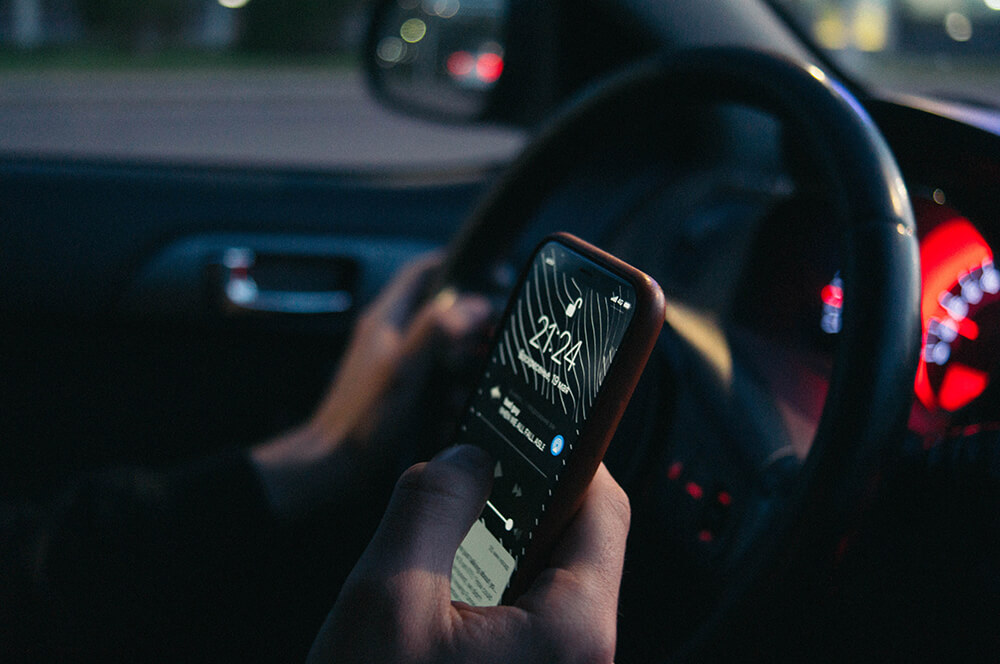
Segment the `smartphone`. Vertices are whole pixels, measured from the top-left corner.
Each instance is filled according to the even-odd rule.
[[[535,251],[521,275],[497,329],[487,363],[459,425],[455,443],[480,445],[495,458],[493,489],[485,507],[459,548],[452,567],[451,598],[482,607],[512,602],[545,566],[550,550],[580,504],[645,365],[664,320],[664,298],[661,289],[649,276],[574,236],[561,233],[547,237]]]

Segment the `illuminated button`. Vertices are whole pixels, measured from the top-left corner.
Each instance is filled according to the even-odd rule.
[[[698,484],[694,482],[690,482],[685,485],[685,490],[691,498],[697,500],[701,500],[704,495],[704,491],[702,487]]]
[[[997,294],[1000,290],[1000,273],[993,265],[992,261],[987,259],[982,262],[982,275],[979,282],[980,287],[986,292],[992,294]]]
[[[953,319],[958,320],[965,318],[968,314],[968,303],[959,297],[953,295],[949,292],[945,291],[939,297],[938,303],[948,312]]]
[[[962,298],[969,304],[977,304],[982,300],[983,292],[977,280],[967,273],[959,276],[959,282],[961,289]]]

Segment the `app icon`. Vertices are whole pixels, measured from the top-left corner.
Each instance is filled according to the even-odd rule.
[[[553,439],[550,446],[550,451],[553,456],[558,456],[562,452],[565,442],[563,436],[557,434]]]

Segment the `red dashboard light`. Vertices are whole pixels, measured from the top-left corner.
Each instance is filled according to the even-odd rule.
[[[922,315],[925,331],[931,317],[943,312],[940,298],[958,283],[959,276],[980,266],[984,260],[992,260],[992,250],[970,221],[961,217],[955,217],[939,225],[922,240],[920,253],[923,290],[921,304]]]
[[[926,361],[922,358],[919,363],[914,386],[915,393],[920,402],[928,409],[932,410],[936,408],[938,404],[938,400],[929,378]]]
[[[959,322],[958,330],[958,334],[970,340],[974,340],[978,338],[979,334],[979,327],[973,320],[966,318]]]
[[[828,334],[836,334],[840,332],[842,327],[842,313],[844,297],[843,282],[838,271],[832,279],[821,291],[821,300],[823,304],[822,313],[820,324],[822,330]]]
[[[839,286],[832,284],[828,284],[822,289],[821,294],[822,301],[829,306],[837,308],[841,308],[843,303],[843,289]]]
[[[981,338],[980,326],[972,318],[1000,289],[990,280],[995,280],[992,250],[973,223],[943,206],[928,206],[923,209],[923,218],[933,224],[933,228],[922,238],[920,251],[922,280],[921,313],[922,317],[923,351],[914,386],[917,399],[929,410],[955,411],[969,404],[983,393],[989,382],[989,374],[982,369],[968,366],[955,349]]]
[[[948,368],[937,394],[938,402],[943,409],[950,411],[954,411],[968,404],[982,393],[988,385],[989,378],[988,373],[959,364],[954,364]]]

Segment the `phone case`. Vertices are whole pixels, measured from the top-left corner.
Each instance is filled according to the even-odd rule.
[[[536,529],[537,533],[504,594],[501,603],[510,604],[529,587],[534,578],[546,567],[551,550],[582,503],[586,491],[601,462],[654,346],[664,321],[665,299],[659,285],[649,276],[610,254],[568,233],[559,233],[546,237],[538,246],[519,277],[514,292],[519,292],[538,251],[549,242],[556,241],[631,283],[636,291],[635,312],[595,399],[590,416],[581,428],[576,450],[568,462],[562,478],[554,490],[551,503]],[[512,297],[502,320],[506,319],[516,298]]]

